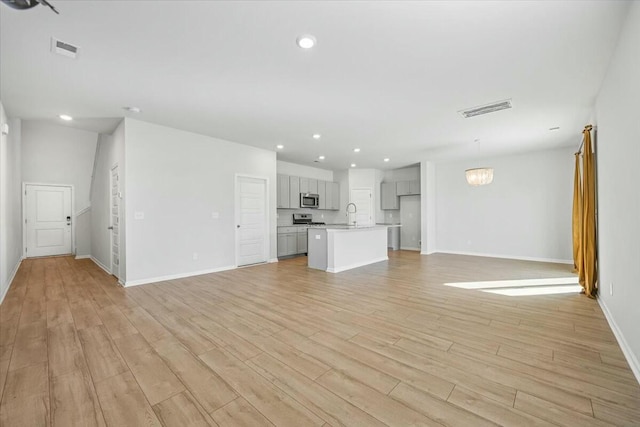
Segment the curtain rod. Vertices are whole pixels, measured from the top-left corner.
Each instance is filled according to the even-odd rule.
[[[584,144],[584,133],[583,136],[581,143],[577,152],[575,153],[576,155],[581,154],[582,149]],[[591,128],[588,130],[597,130],[597,126],[590,125],[586,125],[585,128],[586,131],[588,127],[589,128]]]

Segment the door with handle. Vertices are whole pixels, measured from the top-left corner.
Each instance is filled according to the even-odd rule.
[[[236,228],[237,266],[267,262],[267,253],[268,237],[266,195],[266,179],[262,179],[238,176],[236,180]]]
[[[26,241],[25,253],[27,257],[49,256],[67,254],[72,253],[72,190],[70,186],[45,185],[33,185],[27,184],[25,188],[25,219]]]

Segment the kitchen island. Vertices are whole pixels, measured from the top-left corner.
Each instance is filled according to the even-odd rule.
[[[316,227],[308,229],[308,267],[335,273],[382,261],[388,260],[387,245],[387,225],[363,226],[359,227],[343,225],[345,226],[332,226]]]

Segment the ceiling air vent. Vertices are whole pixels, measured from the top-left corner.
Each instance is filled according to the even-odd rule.
[[[475,107],[468,109],[460,111],[458,112],[465,118],[469,118],[499,111],[512,108],[512,103],[511,99],[508,99],[481,106]]]
[[[76,59],[78,54],[79,49],[78,47],[62,41],[52,38],[51,41],[51,51],[54,53],[74,59]]]

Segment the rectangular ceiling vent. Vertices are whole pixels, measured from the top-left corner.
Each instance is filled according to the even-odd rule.
[[[79,51],[78,47],[62,41],[52,38],[51,41],[51,49],[52,53],[54,53],[74,59],[76,59]]]
[[[499,111],[512,108],[512,103],[511,99],[508,99],[481,106],[475,107],[466,110],[458,111],[464,118],[469,118]]]

